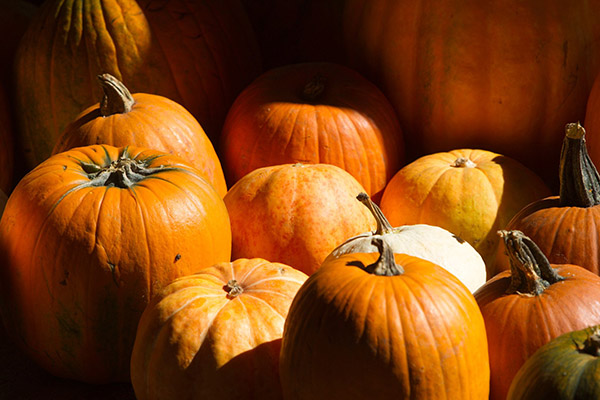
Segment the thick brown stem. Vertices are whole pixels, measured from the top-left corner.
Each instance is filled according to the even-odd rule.
[[[235,279],[232,279],[228,281],[227,285],[224,286],[224,289],[227,293],[227,297],[231,299],[236,297],[242,293],[243,289]]]
[[[529,295],[540,295],[549,286],[564,279],[552,267],[546,257],[535,243],[528,237],[518,230],[508,231],[502,230],[497,233],[504,239],[504,243],[510,260],[511,270],[511,283],[506,292],[510,294],[517,293]]]
[[[379,238],[374,238],[371,243],[378,248],[380,255],[376,262],[365,267],[365,271],[372,274],[382,276],[396,276],[404,273],[404,269],[400,265],[396,264],[394,254],[392,248],[383,240]]]
[[[377,223],[377,229],[375,234],[380,235],[394,232],[393,231],[393,228],[381,210],[370,198],[366,193],[362,192],[356,198],[367,207],[371,212],[375,219]]]
[[[317,74],[304,86],[301,96],[302,99],[309,102],[313,102],[317,100],[325,90],[325,85],[326,79],[324,76]]]
[[[116,114],[122,114],[130,112],[135,102],[129,90],[117,79],[113,76],[107,73],[105,73],[97,76],[104,93],[104,95],[100,104],[101,115],[105,117]]]

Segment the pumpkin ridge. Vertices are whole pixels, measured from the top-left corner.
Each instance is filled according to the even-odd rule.
[[[245,271],[245,273],[243,277],[239,278],[239,281],[245,284],[246,284],[246,282],[252,274],[253,273],[258,269],[265,265],[269,264],[268,260],[264,260],[262,261],[257,263],[251,268]],[[248,285],[244,287],[248,288],[257,283],[256,281]],[[231,271],[232,277],[234,274],[234,269],[232,265],[231,267]]]
[[[279,293],[275,291],[270,291],[265,290],[261,291],[252,291],[252,293],[243,292],[246,296],[247,297],[251,297],[251,298],[259,303],[264,304],[268,309],[272,310],[272,312],[281,317],[282,321],[285,322],[286,316],[281,314],[280,312],[271,305],[269,301],[266,300],[259,296],[253,295],[253,293],[261,293],[276,294],[287,297],[285,294]]]

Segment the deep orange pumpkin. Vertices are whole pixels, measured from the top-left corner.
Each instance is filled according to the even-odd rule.
[[[69,125],[59,138],[53,150],[54,154],[76,147],[97,144],[108,144],[116,147],[133,146],[159,150],[179,156],[201,171],[203,175],[215,188],[222,198],[228,192],[221,164],[211,142],[198,122],[184,107],[166,97],[143,93],[131,94],[123,84],[110,74],[103,74],[98,77],[104,92],[103,100],[85,110]]]
[[[505,400],[512,381],[519,369],[530,356],[543,345],[564,333],[583,328],[600,323],[600,277],[579,266],[570,264],[551,264],[534,242],[520,231],[502,231],[504,240],[511,262],[511,270],[502,272],[484,284],[474,295],[484,318],[487,332],[491,375],[490,400]]]
[[[56,376],[97,383],[129,380],[129,362],[139,317],[152,296],[175,278],[230,259],[231,233],[226,207],[214,188],[203,179],[198,171],[178,157],[152,150],[95,145],[71,150],[52,156],[25,176],[12,192],[0,221],[0,309],[8,332],[15,343],[40,365]]]
[[[459,280],[442,268],[428,261],[404,254],[392,254],[392,250],[380,239],[374,239],[381,253],[352,253],[324,263],[302,286],[291,305],[284,329],[280,361],[280,372],[284,398],[313,400],[338,399],[354,400],[373,399],[487,399],[489,391],[489,366],[484,322],[473,296]]]
[[[395,113],[387,99],[378,88],[353,70],[338,64],[328,63],[300,63],[269,70],[258,78],[238,96],[227,116],[222,135],[224,162],[230,183],[234,183],[252,170],[271,165],[300,162],[333,164],[347,171],[359,181],[377,203],[387,183],[400,167],[404,159],[404,147],[401,129]]]
[[[306,279],[306,275],[286,265],[261,259],[238,259],[232,262],[218,264],[191,275],[178,278],[153,298],[140,319],[131,361],[132,383],[138,400],[181,399],[259,399],[270,400],[281,399],[278,365],[283,327],[292,300]]]

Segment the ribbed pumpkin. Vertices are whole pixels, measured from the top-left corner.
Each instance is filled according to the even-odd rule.
[[[600,273],[600,247],[598,243],[598,235],[600,235],[600,177],[586,150],[585,129],[577,123],[566,125],[560,164],[560,195],[546,198],[529,204],[516,214],[507,225],[507,230],[520,230],[535,242],[551,263],[562,264],[568,263],[582,266],[597,274]],[[508,257],[504,253],[498,251],[494,273],[510,268]]]
[[[347,172],[338,167],[327,164],[285,164],[260,168],[246,175],[231,187],[224,199],[230,216],[232,231],[232,259],[243,258],[262,258],[289,265],[309,275],[319,268],[322,262],[335,247],[350,237],[375,229],[376,223],[369,211],[355,199],[357,193],[364,192],[364,188]]]
[[[227,110],[239,92],[261,72],[257,43],[247,17],[239,0],[200,0],[196,1],[176,0],[163,1],[143,0],[49,0],[42,5],[40,12],[32,21],[20,44],[16,61],[17,106],[23,146],[31,168],[49,156],[56,140],[66,127],[81,111],[97,102],[101,95],[95,77],[102,73],[110,73],[125,84],[131,92],[162,95],[182,105],[196,118],[213,141],[220,132]]]
[[[129,361],[139,318],[152,296],[175,278],[230,259],[231,233],[226,207],[214,188],[201,177],[199,172],[178,157],[152,150],[95,145],[71,150],[52,156],[25,176],[11,194],[0,222],[0,308],[8,332],[15,343],[40,365],[57,376],[95,383],[129,380]]]
[[[404,254],[393,254],[391,248],[380,238],[374,238],[374,243],[382,253],[352,253],[324,263],[302,286],[291,305],[284,329],[280,361],[280,374],[285,399],[329,400],[334,399],[358,400],[369,399],[474,399],[487,400],[489,391],[489,367],[486,335],[483,319],[472,295],[458,279],[442,268],[428,261]]]
[[[514,378],[506,400],[545,400],[550,399],[557,400],[600,399],[600,325],[592,327],[563,334],[538,349],[525,363]]]
[[[405,166],[394,176],[385,189],[380,207],[393,226],[424,224],[439,226],[453,233],[470,243],[482,256],[488,268],[488,279],[491,275],[490,268],[496,255],[499,239],[496,233],[498,229],[504,228],[510,219],[525,205],[549,195],[550,191],[538,176],[519,162],[508,157],[489,151],[473,149],[461,149],[424,156]]]
[[[511,260],[511,270],[502,272],[487,282],[474,294],[485,321],[488,343],[491,375],[490,400],[504,400],[514,377],[527,359],[534,354],[536,350],[553,339],[565,333],[600,323],[600,277],[579,266],[570,264],[551,264],[532,240],[519,231],[502,231],[506,248]]]
[[[14,134],[14,127],[9,100],[9,93],[0,79],[0,190],[10,193],[13,185],[14,163],[15,153],[13,136]]]
[[[378,200],[389,179],[397,172],[404,160],[404,147],[401,129],[394,110],[387,99],[376,86],[351,69],[338,64],[328,63],[303,63],[279,67],[268,71],[258,78],[238,96],[227,116],[222,135],[224,163],[231,184],[253,170],[265,166],[298,162],[307,163],[329,163],[344,169],[356,178],[371,196]]]
[[[441,0],[433,2],[420,0],[350,0],[345,2],[344,23],[345,47],[349,64],[381,87],[396,109],[405,134],[408,152],[411,157],[459,148],[479,148],[492,150],[518,160],[554,185],[562,136],[561,131],[566,123],[583,119],[589,92],[599,66],[600,29],[597,23],[600,7],[597,1],[530,0],[484,1]]]
[[[110,74],[102,74],[97,76],[104,91],[102,101],[84,110],[66,129],[59,138],[53,150],[54,154],[76,147],[97,144],[108,144],[116,147],[133,146],[159,150],[179,156],[201,171],[203,175],[215,188],[222,197],[226,194],[227,188],[221,164],[211,142],[198,122],[186,109],[177,103],[162,96],[143,93],[131,94],[123,84]]]
[[[306,279],[306,275],[286,265],[258,259],[238,259],[230,263],[220,263],[192,275],[179,278],[167,286],[147,307],[140,320],[131,361],[132,382],[137,400],[204,399],[281,399],[278,366],[284,322],[293,298]]]
[[[402,253],[428,260],[452,273],[473,293],[477,289],[486,282],[486,266],[480,255],[468,242],[440,227],[426,224],[408,225],[392,227],[380,208],[364,193],[360,193],[357,197],[371,212],[377,221],[377,227],[375,231],[363,233],[347,240],[334,249],[327,257],[324,262],[339,258],[344,254],[377,252],[378,248],[371,243],[373,239],[379,238],[387,243],[392,249],[394,253]]]

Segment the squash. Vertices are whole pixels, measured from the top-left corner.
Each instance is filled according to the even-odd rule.
[[[439,226],[455,234],[470,243],[481,255],[488,269],[487,274],[488,279],[492,276],[491,269],[499,242],[496,230],[504,228],[511,218],[523,207],[531,202],[549,195],[550,191],[539,176],[514,159],[490,151],[475,149],[458,149],[424,156],[403,167],[386,186],[380,205],[382,210],[393,226],[424,224]]]
[[[423,259],[403,254],[393,254],[390,246],[380,238],[373,238],[373,244],[378,247],[380,253],[353,253],[325,262],[301,287],[291,305],[284,328],[280,360],[280,375],[285,399],[342,399],[351,400],[400,398],[407,399],[487,399],[489,391],[489,365],[484,322],[473,296],[459,280],[441,267]]]
[[[502,272],[485,283],[474,295],[485,321],[488,341],[490,369],[491,373],[490,400],[505,400],[512,380],[528,358],[532,356],[541,346],[564,333],[594,325],[600,324],[600,277],[580,266],[569,264],[551,264],[532,240],[519,231],[501,231],[511,262],[511,270]]]
[[[267,71],[246,88],[237,98],[228,113],[222,135],[222,149],[229,182],[234,183],[252,170],[266,166],[299,162],[333,164],[347,171],[359,181],[369,195],[379,200],[386,184],[404,162],[404,148],[402,131],[395,113],[388,100],[377,87],[356,72],[339,64],[320,62],[287,65]]]
[[[327,257],[324,262],[339,258],[344,254],[377,252],[378,248],[371,243],[373,239],[380,238],[390,246],[394,253],[402,253],[428,260],[452,273],[473,293],[477,289],[486,282],[486,266],[478,252],[466,241],[446,230],[436,226],[421,224],[392,227],[380,208],[372,201],[366,193],[361,193],[356,197],[371,211],[377,222],[377,230],[360,234],[347,240],[334,249]]]
[[[230,188],[224,199],[231,220],[232,238],[232,258],[261,258],[289,265],[309,275],[316,271],[327,256],[334,248],[348,238],[375,228],[376,222],[368,210],[355,200],[355,196],[365,190],[349,173],[338,167],[327,164],[304,164],[298,163],[278,165],[260,168],[246,175]]]
[[[133,147],[119,148],[107,145],[95,145],[74,149],[52,156],[26,175],[11,193],[0,222],[0,310],[10,338],[38,364],[56,376],[93,383],[104,383],[129,380],[129,364],[139,317],[152,297],[175,278],[230,259],[231,249],[231,232],[226,207],[215,189],[201,177],[200,172],[178,157],[157,151]]]
[[[197,273],[176,279],[151,301],[140,319],[131,360],[131,380],[138,400],[181,399],[281,399],[278,364],[284,322],[291,302],[297,291],[306,279],[306,275],[286,265],[256,258],[216,264]]]
[[[211,142],[198,122],[185,108],[173,101],[162,96],[143,93],[131,94],[125,85],[110,74],[102,74],[97,77],[104,92],[102,101],[86,109],[69,125],[58,139],[52,153],[55,154],[72,148],[95,144],[108,144],[116,147],[133,146],[154,149],[173,154],[182,158],[201,171],[203,175],[215,188],[222,197],[226,194],[227,188],[221,164]]]

